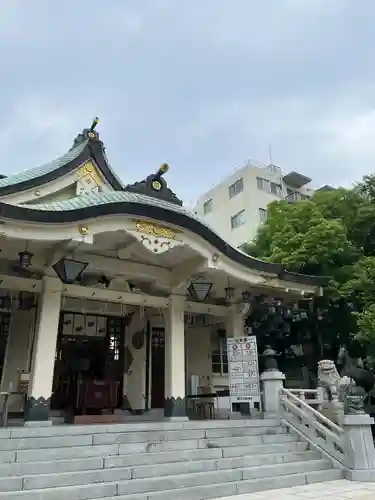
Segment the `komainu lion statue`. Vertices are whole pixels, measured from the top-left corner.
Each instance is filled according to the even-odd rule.
[[[341,377],[338,372],[335,363],[331,360],[322,360],[318,362],[317,382],[317,386],[321,388],[322,392],[323,400],[331,402],[339,402],[339,396]]]
[[[341,378],[334,362],[330,360],[321,360],[318,364],[318,370],[317,385],[321,388],[323,401],[322,409],[329,409],[329,413],[334,413],[328,417],[336,421],[337,413],[340,407],[346,414],[351,414],[364,413],[364,401],[367,396],[369,387],[373,384],[374,376],[365,370],[357,367],[353,367],[346,371],[346,375]]]

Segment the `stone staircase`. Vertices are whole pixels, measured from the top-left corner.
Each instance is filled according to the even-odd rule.
[[[140,500],[201,500],[316,482],[330,481],[342,478],[341,470],[332,468],[331,462],[324,458],[296,435],[289,434],[274,420],[249,419],[230,421],[152,422],[86,426],[17,427],[0,430],[0,500]]]

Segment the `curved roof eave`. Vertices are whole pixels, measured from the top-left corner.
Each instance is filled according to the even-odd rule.
[[[327,284],[327,278],[315,276],[311,276],[288,272],[283,265],[263,261],[250,256],[234,248],[198,219],[191,216],[181,208],[178,212],[165,204],[161,205],[142,202],[134,195],[127,201],[109,201],[82,207],[65,210],[57,205],[41,205],[40,208],[24,206],[11,205],[0,201],[0,217],[6,219],[47,224],[71,223],[106,216],[122,214],[126,216],[151,218],[162,223],[167,223],[178,226],[198,235],[234,262],[251,269],[275,274],[282,280],[320,287]],[[131,193],[115,193],[122,195]]]
[[[26,190],[31,189],[55,180],[64,175],[69,173],[90,159],[93,159],[107,181],[111,185],[114,190],[122,190],[123,186],[118,178],[109,165],[105,157],[101,144],[97,141],[93,141],[88,139],[70,150],[64,155],[47,164],[27,170],[23,172],[0,179],[0,196],[3,196]]]

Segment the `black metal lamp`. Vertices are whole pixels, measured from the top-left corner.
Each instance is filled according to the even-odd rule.
[[[224,289],[225,293],[225,300],[229,301],[233,299],[235,294],[235,290],[234,287],[228,286]]]
[[[18,253],[19,257],[19,261],[20,267],[24,269],[30,266],[32,260],[33,254],[27,250],[27,246],[25,250]]]
[[[225,301],[229,302],[234,298],[235,294],[235,288],[230,285],[230,279],[228,275],[228,282],[227,287],[224,288],[225,295],[224,297]]]
[[[242,292],[242,299],[244,303],[249,303],[251,300],[251,292],[246,290]]]
[[[63,283],[71,284],[78,280],[88,265],[88,263],[74,260],[70,259],[63,258],[57,262],[52,266],[56,273],[59,277]]]
[[[188,288],[188,291],[191,297],[195,300],[199,302],[204,302],[207,298],[212,288],[213,284],[204,280],[198,279],[191,281],[191,282]]]

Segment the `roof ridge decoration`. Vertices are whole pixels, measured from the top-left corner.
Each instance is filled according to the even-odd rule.
[[[99,118],[95,117],[90,128],[85,128],[82,132],[78,134],[74,141],[72,146],[69,151],[70,151],[75,148],[79,145],[85,142],[90,140],[99,142],[102,148],[104,149],[104,147],[103,142],[99,140],[99,135],[95,130],[95,129],[99,122]]]
[[[175,205],[182,206],[183,204],[182,200],[178,198],[174,192],[169,188],[163,176],[169,169],[168,163],[163,163],[159,168],[155,174],[152,174],[142,181],[135,182],[124,187],[124,191],[145,195],[162,200]]]
[[[12,194],[40,186],[44,184],[55,180],[79,167],[89,160],[93,160],[110,186],[116,191],[121,191],[125,188],[123,184],[111,167],[106,156],[104,145],[95,129],[100,120],[96,117],[93,121],[91,127],[83,130],[76,138],[71,148],[62,156],[43,165],[31,168],[19,173],[13,174],[7,177],[0,179],[0,196]]]

